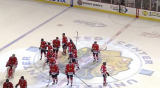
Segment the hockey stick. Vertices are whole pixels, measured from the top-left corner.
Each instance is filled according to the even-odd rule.
[[[77,42],[78,36],[78,32],[76,30],[77,35],[76,40],[76,48],[77,46]]]
[[[49,86],[50,80],[50,73],[49,75],[49,81],[47,85],[45,86],[48,87]]]
[[[77,76],[75,74],[75,77],[79,78],[81,81],[89,87],[91,87],[91,85],[86,84],[84,81]]]
[[[111,76],[110,77],[116,80],[117,81],[119,80]]]

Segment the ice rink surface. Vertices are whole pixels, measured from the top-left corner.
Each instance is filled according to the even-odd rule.
[[[40,39],[43,38],[49,42],[57,37],[62,38],[62,33],[66,33],[66,37],[73,39],[76,44],[77,31],[78,33],[77,47],[80,53],[80,50],[83,57],[79,58],[80,70],[75,73],[79,77],[89,85],[92,85],[92,88],[103,88],[102,81],[103,83],[103,79],[100,73],[100,67],[103,61],[107,61],[107,67],[111,75],[107,80],[110,84],[105,88],[160,88],[159,84],[160,78],[160,37],[160,23],[156,22],[133,18],[112,14],[74,8],[45,3],[31,1],[29,0],[0,0],[0,61],[0,80],[1,82],[0,87],[2,88],[2,83],[5,79],[6,63],[9,57],[14,53],[18,59],[18,66],[16,70],[14,79],[9,80],[15,85],[18,81],[21,75],[22,75],[27,79],[28,83],[28,88],[45,88],[48,83],[48,66],[44,71],[42,68],[38,68],[44,63],[45,58],[41,61],[39,61],[39,52],[38,48],[40,43]],[[100,61],[97,63],[93,63],[92,60],[93,60],[92,55],[89,50],[93,41],[97,41],[101,48]],[[70,88],[70,86],[67,86],[67,80],[65,75],[62,70],[60,70],[59,81],[57,85],[51,85],[51,81],[49,88]],[[88,88],[82,81],[75,77],[74,76],[73,88]],[[59,54],[58,64],[63,68],[65,66],[65,62],[67,62],[66,57]],[[120,80],[116,81],[112,77]],[[107,50],[104,50],[107,46]]]

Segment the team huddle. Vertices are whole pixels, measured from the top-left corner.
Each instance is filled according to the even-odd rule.
[[[57,61],[59,53],[59,49],[62,45],[62,54],[66,56],[67,53],[68,55],[68,62],[70,63],[66,64],[65,71],[65,72],[67,79],[67,85],[69,85],[69,82],[72,87],[73,80],[73,76],[74,76],[76,71],[80,69],[78,61],[77,48],[72,39],[68,39],[65,35],[65,33],[63,33],[62,36],[62,44],[61,46],[61,42],[58,37],[52,41],[52,45],[51,43],[46,41],[42,38],[41,41],[39,49],[40,49],[41,53],[40,60],[42,60],[43,54],[45,58],[46,57],[45,63],[42,65],[43,69],[45,69],[45,66],[48,65],[49,67],[49,76],[51,76],[53,81],[52,85],[56,84],[58,83],[58,79],[59,71],[60,68],[58,66],[56,61]],[[3,87],[4,88],[13,88],[13,85],[10,81],[9,83],[9,79],[13,79],[14,77],[15,70],[18,64],[17,57],[16,59],[15,54],[13,54],[9,59],[6,65],[7,69],[6,82],[4,82]],[[92,44],[91,50],[93,53],[93,62],[97,62],[99,61],[98,57],[98,53],[100,53],[99,46],[96,41]],[[101,66],[100,70],[103,76],[103,85],[105,86],[107,85],[106,78],[110,74],[107,71],[106,66],[106,62],[103,62],[102,66]],[[14,86],[17,88],[19,84],[20,86],[20,88],[27,88],[27,82],[24,78],[24,76],[21,76],[19,82]]]

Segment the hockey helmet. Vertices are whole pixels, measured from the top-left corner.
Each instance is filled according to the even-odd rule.
[[[57,36],[56,39],[59,39]]]
[[[64,35],[65,35],[65,33],[61,34]]]
[[[15,57],[15,54],[12,54],[12,57]]]
[[[44,41],[43,37],[41,40],[42,41]]]
[[[6,79],[6,82],[9,82],[9,79]]]
[[[98,41],[94,41],[95,45],[97,42]]]
[[[71,38],[70,40],[71,44],[73,42]]]
[[[103,62],[103,65],[106,65],[106,62]]]
[[[70,64],[73,62],[69,61],[69,65]]]
[[[21,79],[24,79],[24,76],[21,76]]]
[[[52,65],[55,65],[55,62],[53,62]]]
[[[50,45],[50,42],[48,42],[48,45]]]

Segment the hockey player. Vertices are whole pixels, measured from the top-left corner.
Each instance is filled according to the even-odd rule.
[[[56,63],[55,57],[50,57],[49,60],[49,65],[53,64],[53,63],[57,64]]]
[[[63,33],[62,36],[63,37],[62,40],[62,46],[63,50],[62,54],[65,55],[66,55],[66,52],[68,40],[66,36],[65,37],[65,33]]]
[[[57,38],[53,40],[53,51],[55,52],[55,56],[57,60],[57,58],[60,45],[60,41],[58,37],[55,37]]]
[[[42,67],[44,69],[47,63],[49,65],[50,65],[49,61],[50,63],[52,59],[52,63],[53,62],[52,58],[53,60],[53,57],[55,62],[55,52],[54,54],[53,50],[49,50],[47,53],[47,58]]]
[[[69,58],[67,59],[71,60],[73,57],[72,58],[73,54],[73,50],[75,46],[72,40],[69,40],[71,41],[67,44],[68,48]]]
[[[52,45],[51,45],[49,41],[47,47],[48,48],[47,52],[53,49]]]
[[[7,73],[6,78],[13,78],[14,76],[15,70],[18,64],[17,57],[16,59],[15,54],[13,54],[9,59],[6,65],[7,69]]]
[[[81,69],[79,67],[77,56],[77,50],[75,46],[73,50],[73,55],[72,62],[76,67],[77,69],[75,70],[77,70]]]
[[[50,67],[50,71],[49,72],[52,77],[53,81],[52,85],[57,84],[58,80],[57,77],[59,74],[59,67],[53,62]]]
[[[69,83],[69,79],[70,77],[71,85],[72,86],[73,79],[73,75],[75,75],[75,71],[74,68],[75,68],[74,64],[70,61],[69,60],[69,64],[66,65],[65,72],[67,76],[67,81],[68,79],[67,86]]]
[[[16,84],[15,88],[17,88],[20,84],[20,88],[27,88],[27,82],[24,78],[24,76],[20,76],[22,77],[20,78],[18,84]]]
[[[54,54],[53,50],[49,50],[47,53],[47,59],[49,59],[51,57],[55,57],[55,52]]]
[[[9,79],[6,79],[6,82],[3,83],[3,88],[13,88],[13,85],[10,81],[9,83]]]
[[[42,58],[42,56],[43,52],[46,58],[46,49],[47,45],[43,38],[42,37],[41,42],[39,49],[41,50],[41,56],[40,61]]]
[[[103,65],[101,67],[101,72],[103,76],[103,85],[106,86],[107,85],[106,80],[108,74],[109,77],[109,73],[107,71],[106,66],[106,62],[103,62]]]
[[[99,48],[99,44],[98,46],[97,41],[95,41],[92,45],[92,49],[91,50],[93,53],[94,61],[92,62],[95,62],[97,60],[98,63],[98,58]]]

